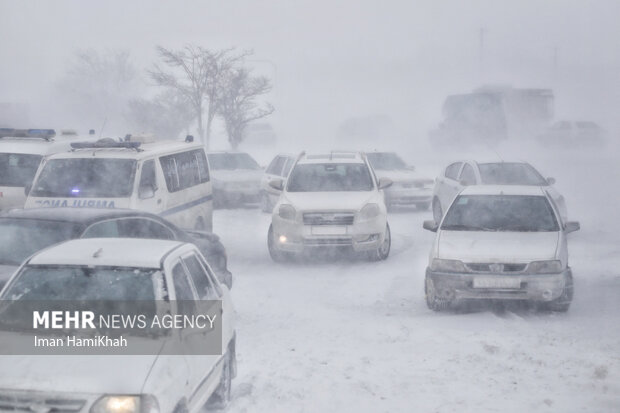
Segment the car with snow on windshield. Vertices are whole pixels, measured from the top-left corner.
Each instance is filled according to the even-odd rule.
[[[263,170],[256,161],[248,153],[242,152],[210,152],[207,154],[212,175],[213,187],[213,196],[216,207],[231,207],[242,206],[248,204],[256,204],[259,202],[260,190],[260,184],[263,174]]]
[[[567,234],[579,229],[579,222],[564,222],[549,196],[542,188],[533,186],[471,186],[464,189],[455,199],[439,224],[434,221],[424,221],[424,228],[437,233],[430,254],[425,280],[425,294],[428,307],[434,311],[443,310],[466,300],[520,300],[533,302],[546,309],[564,312],[568,310],[573,296],[573,279],[568,257]]]
[[[364,153],[346,152],[333,152],[322,154],[301,154],[292,169],[286,182],[282,179],[274,179],[269,184],[282,192],[272,214],[272,221],[268,233],[268,246],[271,257],[276,261],[280,261],[293,255],[314,250],[318,248],[346,248],[365,255],[372,260],[386,260],[389,254],[391,243],[391,235],[387,217],[387,212],[382,190],[390,186],[391,182],[387,178],[377,179]]]

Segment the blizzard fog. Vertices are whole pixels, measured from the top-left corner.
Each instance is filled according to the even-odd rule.
[[[569,218],[581,222],[581,231],[569,236],[569,253],[575,281],[575,299],[568,314],[537,313],[528,309],[484,307],[463,313],[432,313],[424,304],[424,273],[434,235],[421,227],[432,214],[405,208],[389,214],[393,238],[392,253],[386,262],[372,263],[337,259],[319,263],[274,264],[269,257],[266,240],[270,217],[256,209],[217,210],[214,215],[214,231],[222,237],[235,279],[233,297],[238,314],[238,376],[233,382],[233,398],[229,412],[282,411],[420,412],[485,411],[619,411],[620,403],[620,225],[618,218],[620,169],[620,24],[620,2],[536,1],[283,1],[56,1],[52,2],[0,0],[0,102],[26,105],[27,116],[11,127],[100,128],[105,124],[103,136],[120,137],[130,132],[118,106],[107,113],[73,112],[67,103],[63,80],[76,50],[127,51],[139,77],[131,94],[149,97],[155,92],[146,72],[157,59],[155,45],[176,48],[191,44],[217,49],[231,47],[255,51],[247,64],[271,79],[274,88],[263,99],[274,104],[275,113],[263,121],[270,123],[278,138],[273,145],[241,143],[264,166],[278,153],[335,149],[396,151],[428,178],[435,178],[450,161],[468,159],[524,160],[558,181],[555,186],[565,196]],[[495,146],[433,147],[428,134],[441,120],[442,103],[449,94],[466,93],[484,84],[553,89],[555,97],[554,120],[593,120],[607,130],[606,145],[543,147],[534,140],[509,140]],[[378,127],[375,136],[343,137],[343,126],[350,122]],[[215,123],[212,149],[229,149],[221,124]]]

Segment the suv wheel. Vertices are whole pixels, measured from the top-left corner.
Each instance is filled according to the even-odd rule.
[[[426,303],[429,309],[436,311],[441,311],[446,310],[450,307],[451,303],[448,299],[438,296],[434,287],[433,281],[426,275],[425,282],[425,291]]]
[[[387,259],[389,255],[391,247],[391,233],[390,229],[389,224],[386,223],[386,229],[383,243],[375,250],[370,252],[369,256],[370,260],[375,261],[379,261]]]

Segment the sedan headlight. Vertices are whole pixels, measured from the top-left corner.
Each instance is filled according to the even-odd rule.
[[[463,262],[458,260],[438,259],[433,259],[430,269],[433,271],[442,272],[467,272],[465,266]]]
[[[279,209],[278,214],[282,219],[293,220],[295,219],[296,212],[294,207],[292,205],[284,204],[280,205]]]
[[[90,413],[159,413],[159,407],[157,401],[153,396],[147,395],[111,395],[102,397],[90,408]]]
[[[380,213],[380,209],[378,204],[374,203],[369,203],[364,206],[360,211],[360,219],[363,220],[369,220],[377,217]]]
[[[558,273],[562,272],[563,269],[561,261],[557,260],[549,260],[547,261],[534,261],[529,264],[527,272],[530,273],[535,274]]]

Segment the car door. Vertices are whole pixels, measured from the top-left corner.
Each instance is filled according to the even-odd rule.
[[[460,191],[462,187],[458,181],[463,164],[463,162],[455,162],[446,167],[443,175],[439,177],[437,184],[436,195],[440,202],[442,213],[444,213],[454,198]]]
[[[147,211],[154,213],[158,213],[162,211],[164,207],[162,198],[165,196],[165,190],[160,187],[157,177],[156,165],[154,159],[143,161],[140,170],[140,177],[138,185],[136,209]]]
[[[279,191],[273,188],[268,184],[275,179],[281,179],[281,173],[283,168],[286,161],[286,157],[278,155],[270,164],[266,170],[263,179],[263,183],[262,187],[264,191],[268,194],[273,197],[279,196]],[[272,201],[274,200],[272,197]]]

